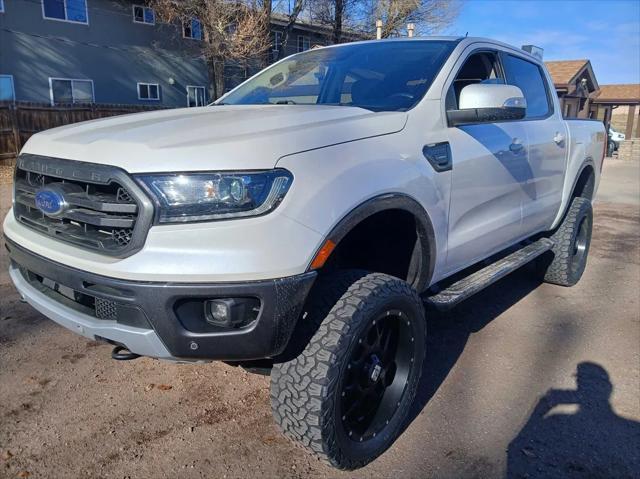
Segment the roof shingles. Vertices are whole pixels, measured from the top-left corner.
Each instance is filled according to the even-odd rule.
[[[599,102],[612,102],[616,101],[632,103],[640,103],[640,84],[613,84],[609,85],[601,85],[599,90],[591,96],[595,99]]]
[[[569,84],[571,81],[588,62],[585,58],[580,60],[554,61],[545,62],[545,64],[553,81],[556,86]]]

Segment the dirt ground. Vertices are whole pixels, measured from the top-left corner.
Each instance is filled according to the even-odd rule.
[[[110,347],[83,339],[48,320],[20,301],[6,274],[7,259],[2,246],[0,264],[0,477],[107,477],[111,478],[202,477],[435,477],[440,478],[513,477],[639,477],[640,464],[640,310],[638,289],[640,285],[640,164],[608,160],[595,211],[595,229],[587,272],[578,286],[569,289],[538,283],[526,268],[506,278],[447,315],[430,313],[427,361],[414,419],[393,447],[370,466],[350,474],[332,470],[282,437],[272,422],[268,396],[269,379],[221,364],[180,365],[143,358],[129,363],[110,360]],[[9,186],[0,189],[1,212],[7,211],[10,198]]]

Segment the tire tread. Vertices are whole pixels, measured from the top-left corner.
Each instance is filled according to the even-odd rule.
[[[392,295],[402,295],[410,298],[424,315],[422,302],[416,292],[406,282],[381,273],[365,274],[354,271],[340,271],[328,278],[326,282],[318,287],[320,302],[336,296],[336,291],[345,291],[333,305],[302,353],[290,361],[274,365],[271,377],[271,402],[274,418],[286,436],[309,450],[334,467],[342,469],[355,469],[363,466],[377,457],[382,451],[372,457],[354,459],[346,457],[338,447],[334,422],[331,417],[334,411],[334,399],[340,375],[341,359],[346,357],[351,339],[357,327],[351,319],[359,312],[361,317],[366,317],[368,313],[372,314],[375,303],[371,298]],[[412,391],[407,391],[413,400],[417,387],[417,381]]]
[[[563,286],[573,286],[578,282],[584,270],[584,264],[578,270],[574,270],[571,265],[572,251],[576,230],[581,219],[587,214],[592,219],[591,203],[588,199],[580,197],[576,197],[572,202],[567,214],[558,228],[551,237],[554,242],[554,246],[552,250],[553,258],[547,266],[542,268],[543,281]],[[587,255],[585,255],[585,264]]]

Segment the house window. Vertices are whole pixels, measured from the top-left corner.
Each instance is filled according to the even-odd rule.
[[[145,24],[154,25],[155,23],[155,13],[152,8],[139,5],[133,5],[133,21],[136,23],[141,23]]]
[[[204,106],[206,101],[205,87],[201,86],[187,86],[187,93],[188,107],[195,107]]]
[[[138,100],[159,100],[159,85],[156,83],[137,83],[138,95]]]
[[[184,22],[183,23],[183,34],[184,38],[196,39],[197,40],[202,40],[202,26],[200,20],[193,18]]]
[[[298,52],[302,52],[308,50],[310,47],[310,38],[307,36],[303,36],[299,35],[298,38]]]
[[[273,49],[275,52],[279,52],[281,50],[282,46],[282,32],[276,31],[272,33],[274,33]]]
[[[43,17],[48,19],[88,24],[88,17],[86,0],[42,0]]]
[[[51,101],[52,105],[70,103],[94,103],[94,89],[92,80],[60,78],[49,78]]]
[[[15,92],[13,80],[13,75],[0,75],[0,101],[15,101]]]

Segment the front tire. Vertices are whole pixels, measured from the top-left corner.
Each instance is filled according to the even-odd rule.
[[[564,286],[574,286],[580,279],[585,269],[591,240],[593,220],[593,216],[591,203],[587,198],[575,197],[563,221],[551,238],[555,243],[550,255],[543,255],[538,262],[538,268],[542,279],[546,282]]]
[[[274,365],[271,377],[271,403],[274,417],[284,434],[305,447],[335,467],[342,469],[355,469],[368,464],[390,447],[405,426],[419,383],[425,351],[426,327],[422,302],[416,292],[404,281],[384,274],[370,273],[353,280],[334,304],[301,354],[286,362]],[[320,294],[327,287],[327,297],[342,282],[354,277],[353,272],[342,272],[318,285]]]

